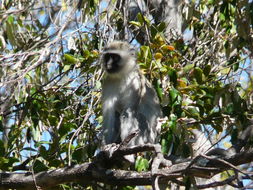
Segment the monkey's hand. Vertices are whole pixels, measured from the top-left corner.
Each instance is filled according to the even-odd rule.
[[[113,143],[111,144],[106,145],[102,148],[102,152],[103,150],[106,154],[106,156],[108,159],[112,158],[113,154],[119,149],[120,145],[115,143]]]
[[[138,129],[137,129],[133,131],[120,143],[120,147],[126,147],[131,140],[139,134],[140,130]]]
[[[96,155],[94,160],[97,166],[104,168],[110,168],[114,166],[115,165],[115,161],[113,159],[115,153],[118,150],[120,145],[115,143],[111,143],[113,144],[109,144],[102,147],[100,152]]]

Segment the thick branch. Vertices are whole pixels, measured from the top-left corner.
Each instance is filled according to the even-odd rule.
[[[213,158],[213,159],[208,160],[207,166],[199,166],[191,161],[173,165],[170,167],[163,169],[158,169],[155,174],[151,174],[151,172],[141,172],[139,173],[134,171],[116,170],[101,168],[95,163],[85,163],[80,165],[76,165],[72,167],[67,167],[59,169],[42,172],[35,174],[34,176],[30,173],[0,173],[0,189],[6,189],[10,188],[21,189],[36,189],[36,186],[45,189],[61,184],[66,183],[73,182],[85,184],[91,184],[95,182],[102,182],[107,184],[116,185],[152,185],[152,175],[160,176],[159,181],[163,182],[181,177],[188,175],[199,177],[210,177],[222,171],[227,170],[232,168],[227,164],[222,162],[217,159]],[[253,161],[253,150],[237,154],[223,160],[229,163],[235,165],[233,166],[239,165]],[[124,151],[122,148],[120,151],[125,155]],[[125,150],[129,152],[129,147]],[[134,150],[138,150],[135,146]],[[130,151],[132,153],[135,151]],[[149,149],[148,147],[145,148]]]
[[[151,176],[150,172],[144,172],[140,173],[132,171],[114,170],[99,168],[93,163],[85,163],[80,165],[76,165],[72,167],[67,167],[59,169],[43,172],[38,173],[33,176],[32,173],[1,173],[0,176],[1,179],[0,184],[0,189],[6,189],[10,188],[15,189],[36,189],[36,185],[41,188],[44,189],[65,183],[74,182],[85,184],[91,184],[94,182],[103,182],[108,184],[117,185],[130,185],[128,184],[136,185],[140,185],[151,184]]]

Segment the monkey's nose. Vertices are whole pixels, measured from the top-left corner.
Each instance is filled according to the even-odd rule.
[[[111,57],[106,63],[106,68],[107,70],[111,70],[113,67],[113,59]]]

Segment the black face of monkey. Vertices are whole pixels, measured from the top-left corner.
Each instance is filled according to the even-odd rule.
[[[105,53],[104,56],[104,67],[108,73],[115,73],[119,71],[120,71],[123,66],[121,59],[121,56],[119,54],[113,53]]]

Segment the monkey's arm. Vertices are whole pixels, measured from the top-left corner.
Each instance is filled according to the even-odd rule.
[[[135,113],[131,108],[127,108],[120,116],[120,131],[121,131],[120,135],[121,141],[125,140],[125,139],[130,133],[139,129],[138,124],[137,117],[136,119]],[[129,142],[129,145],[136,145],[135,138]]]
[[[102,144],[105,145],[105,144],[118,143],[119,141],[119,128],[120,126],[119,113],[115,111],[115,109],[109,107],[107,110],[103,110],[103,139]]]

